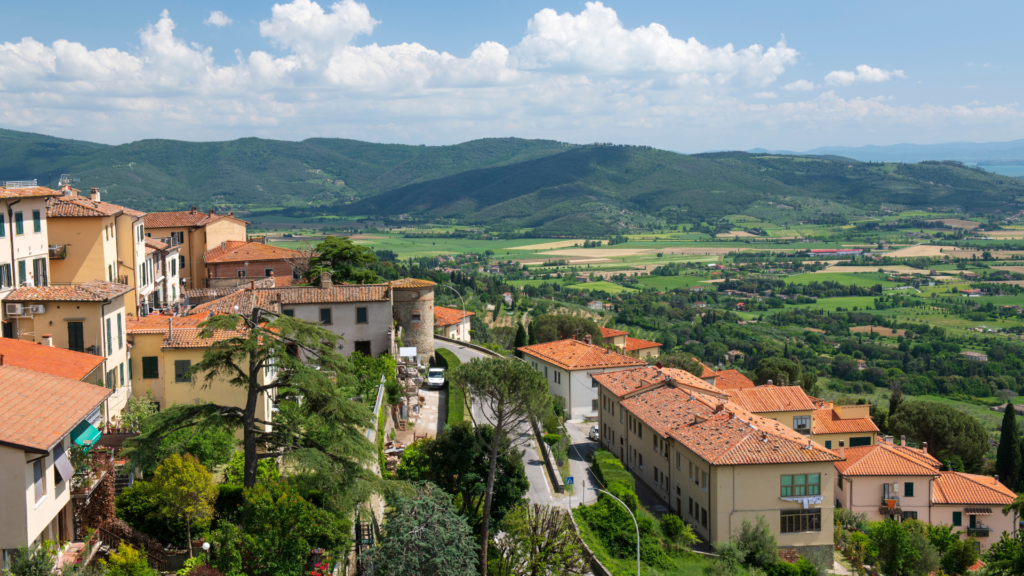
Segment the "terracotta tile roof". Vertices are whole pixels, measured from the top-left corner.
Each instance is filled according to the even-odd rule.
[[[426,288],[436,286],[436,283],[432,281],[412,278],[405,278],[397,280],[391,281],[386,284],[395,289],[403,289]]]
[[[35,186],[37,187],[13,188],[0,187],[0,199],[6,199],[10,198],[14,199],[19,198],[46,197],[57,196],[61,195],[61,192],[49,188]]]
[[[227,241],[203,254],[204,262],[211,263],[218,263],[275,260],[295,258],[301,255],[300,251],[277,247],[256,242]]]
[[[202,328],[180,328],[175,327],[172,333],[171,337],[164,339],[161,349],[206,348],[216,342],[240,336],[244,336],[244,332],[236,330],[217,330],[208,338],[202,336]]]
[[[737,390],[755,388],[754,382],[750,380],[739,371],[734,369],[719,371],[714,385],[721,390]]]
[[[624,348],[627,351],[637,351],[652,348],[660,347],[663,345],[657,342],[633,338],[627,336]]]
[[[718,373],[713,370],[706,365],[702,363],[696,358],[692,358],[692,360],[699,362],[703,368],[703,373],[700,378],[708,378],[717,377]]]
[[[665,437],[674,438],[704,460],[714,465],[735,465],[781,463],[836,462],[838,456],[804,436],[775,421],[748,412],[741,407],[701,393],[692,393],[681,388],[665,386],[642,393],[622,401],[621,406]]]
[[[274,309],[280,296],[281,305],[322,304],[368,302],[385,302],[391,300],[388,285],[336,285],[330,288],[321,288],[317,286],[294,286],[283,288],[242,289],[226,296],[197,306],[190,311],[190,315],[199,313],[210,312],[217,314],[226,314],[230,313],[249,314],[254,305],[267,309]],[[233,309],[238,305],[238,311]]]
[[[756,413],[795,411],[812,411],[816,407],[800,386],[787,386],[783,387],[771,385],[733,391],[733,401],[750,411]]]
[[[435,326],[449,326],[459,323],[464,317],[468,317],[475,314],[472,312],[467,312],[464,314],[462,310],[453,309],[444,307],[435,306],[434,308]]]
[[[20,302],[74,301],[91,302],[100,302],[118,297],[134,290],[130,286],[99,280],[93,280],[83,284],[67,286],[25,287],[16,289],[6,297],[5,301]]]
[[[195,315],[174,317],[165,315],[153,314],[143,317],[128,317],[126,323],[126,329],[128,334],[166,334],[168,331],[168,321],[172,320],[175,328],[195,328],[202,322],[208,319],[210,315],[209,313],[201,313]]]
[[[2,356],[2,365],[7,365],[19,367],[43,373],[81,381],[103,363],[104,357],[44,345],[35,342],[10,338],[0,338],[0,356]]]
[[[833,406],[830,402],[827,406],[815,410],[812,415],[812,434],[830,434],[870,432],[879,432],[878,428],[870,418],[841,419],[834,411]]]
[[[985,504],[1003,506],[1014,501],[1017,496],[1014,492],[992,477],[949,471],[939,472],[939,478],[933,482],[933,504]]]
[[[628,336],[628,332],[605,327],[601,327],[600,329],[603,338],[607,339],[622,336]]]
[[[0,366],[0,398],[5,399],[0,405],[0,444],[13,446],[39,453],[47,452],[107,398],[113,390],[67,378],[42,373],[15,366]]]
[[[871,446],[862,446],[844,449],[845,461],[835,463],[839,473],[850,476],[937,476],[940,463],[922,450],[881,442]],[[833,452],[839,452],[836,447]]]
[[[151,248],[155,250],[166,250],[169,246],[169,245],[161,241],[151,237],[145,237],[145,244],[147,248]]]
[[[517,348],[523,353],[548,362],[569,371],[578,370],[635,366],[646,366],[646,361],[617,353],[599,346],[572,339],[567,339]]]
[[[622,397],[643,389],[662,385],[670,382],[675,385],[689,387],[716,397],[728,396],[728,393],[720,390],[684,370],[672,368],[660,368],[652,366],[640,367],[593,375],[594,379],[601,385],[617,396]]]
[[[93,201],[87,196],[70,196],[63,195],[51,198],[47,202],[47,218],[72,217],[103,217],[124,214],[137,218],[145,217],[146,213],[121,206],[100,201]]]
[[[235,218],[232,212],[227,215],[218,215],[211,210],[207,212],[197,211],[194,207],[191,211],[161,212],[150,213],[145,216],[144,224],[147,229],[192,227],[201,227],[225,218],[233,219],[248,226],[249,222]]]

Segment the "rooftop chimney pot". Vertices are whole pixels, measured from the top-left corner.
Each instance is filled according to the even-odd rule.
[[[169,317],[168,320],[168,340],[173,340],[173,317]]]
[[[906,445],[906,437],[905,435],[901,435],[901,446],[905,447]]]
[[[190,212],[191,214],[195,214],[197,213],[197,209],[196,206],[192,206]]]
[[[95,202],[99,202],[100,200],[100,192],[99,188],[91,188],[90,191],[90,199]]]
[[[584,339],[585,343],[590,344],[592,344],[592,337],[590,334],[586,334],[584,337]]]
[[[43,335],[42,336],[42,343],[44,346],[48,346],[53,347],[52,336],[51,334],[45,334]]]
[[[332,285],[331,272],[324,272],[321,274],[320,287],[323,288],[332,288],[333,284]]]
[[[845,441],[841,440],[839,442],[839,454],[840,458],[845,458]]]

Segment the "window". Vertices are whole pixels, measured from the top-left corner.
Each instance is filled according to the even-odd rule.
[[[188,382],[190,381],[186,375],[192,365],[190,360],[174,360],[175,376],[175,382]]]
[[[820,495],[820,474],[803,474],[799,475],[781,475],[781,496],[784,497]]]
[[[185,257],[183,256],[179,256],[178,261],[178,266],[181,270],[185,268]]]
[[[701,508],[701,525],[705,528],[709,527],[708,526],[707,514],[707,510],[703,508]]]
[[[6,228],[5,215],[1,214],[0,215],[0,237],[5,237],[6,235]]]
[[[825,448],[827,449],[831,449],[832,447],[832,441],[830,440],[826,441],[825,442]]]
[[[121,313],[117,313],[117,323],[118,345],[118,349],[123,349],[123,330]]]
[[[116,369],[112,369],[107,371],[106,376],[106,380],[105,387],[111,389],[116,389]]]
[[[693,471],[694,467],[692,462],[688,462],[689,478],[689,479],[693,480],[694,476],[694,475]]]
[[[15,234],[20,235],[24,234],[24,230],[23,213],[19,211],[14,213]]]
[[[108,265],[108,281],[113,282],[113,267],[112,265]]]
[[[637,455],[637,461],[639,466],[642,471],[643,467],[643,464],[642,453],[641,453]]]
[[[111,354],[113,350],[112,335],[112,321],[109,317],[106,320],[106,335],[107,355]]]
[[[902,520],[912,519],[917,520],[918,516],[916,511],[903,511],[901,517]]]
[[[269,277],[274,275],[274,271],[273,268],[265,268],[265,277]]]
[[[871,446],[871,437],[855,437],[850,439],[849,447],[867,446]]]
[[[11,264],[2,264],[0,267],[0,288],[10,288],[14,286],[14,282]]]
[[[177,242],[180,244],[182,244],[184,240],[184,232],[172,232],[172,237],[176,238]]]
[[[142,357],[142,378],[147,379],[154,379],[159,378],[158,361],[158,357]]]
[[[37,233],[41,232],[41,215],[40,210],[32,210],[33,228],[33,232]]]
[[[953,512],[953,516],[952,520],[953,522],[953,526],[956,527],[962,526],[962,512]]]
[[[170,262],[171,276],[175,275],[177,272],[177,260],[175,259],[171,259]]]
[[[592,411],[595,411],[595,413],[598,409],[598,402],[595,398],[593,401],[592,399]]]
[[[124,363],[119,364],[120,380],[120,387],[124,387],[125,385],[125,370]]]
[[[132,380],[133,376],[133,366],[130,360],[128,362],[128,378],[129,382]]]
[[[694,503],[692,497],[688,498],[689,503],[688,508],[688,514],[691,516],[695,515],[693,513]]]
[[[245,271],[247,270],[241,269],[243,270],[238,270],[237,273],[238,277],[242,278],[246,277],[247,272]]]
[[[363,354],[369,357],[372,357],[371,345],[371,341],[355,341],[355,351]]]
[[[415,323],[417,323],[421,321],[421,313],[419,312],[413,312],[411,316],[411,321]]]
[[[793,419],[793,428],[794,430],[803,434],[810,434],[811,416],[795,416]]]
[[[356,324],[368,324],[368,313],[366,307],[356,307]]]
[[[544,370],[545,379],[549,379],[549,370],[547,366],[546,367],[545,365]]]
[[[293,267],[292,275],[293,279],[299,279],[300,277],[298,269],[294,268]]]
[[[294,317],[294,310],[290,309],[284,309],[286,310],[282,310],[282,315],[290,317]]]
[[[904,482],[904,497],[914,497],[914,484],[911,482]]]
[[[18,262],[18,282],[19,284],[27,282],[29,280],[27,272],[27,267],[26,262],[27,261],[23,260]]]
[[[706,472],[702,472],[703,481],[702,490],[706,492],[708,491],[709,477],[708,473]]]
[[[781,510],[781,533],[816,532],[821,532],[821,509],[799,509],[795,510]]]
[[[320,323],[326,325],[330,325],[332,322],[331,312],[332,312],[330,308],[321,308],[319,312],[320,314]]]
[[[35,493],[35,497],[37,504],[45,495],[45,478],[43,472],[43,463],[44,459],[42,458],[33,461],[33,472]]]
[[[677,453],[676,455],[677,457],[676,462],[676,466],[677,470],[681,470],[681,455]]]

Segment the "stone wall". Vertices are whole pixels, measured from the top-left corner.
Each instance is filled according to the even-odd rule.
[[[434,354],[434,314],[433,310],[434,290],[432,286],[421,288],[393,288],[393,306],[395,317],[403,328],[402,336],[403,346],[415,346],[420,357],[420,363],[426,363]]]

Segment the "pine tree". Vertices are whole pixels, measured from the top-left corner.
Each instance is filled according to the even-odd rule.
[[[518,326],[514,341],[515,353],[516,357],[522,358],[522,353],[519,348],[527,345],[528,340],[526,331],[521,321]]]
[[[1012,489],[1016,487],[1020,477],[1022,461],[1021,448],[1021,437],[1016,421],[1016,415],[1013,402],[1008,399],[1001,426],[1000,442],[997,451],[995,468],[1001,482]]]

